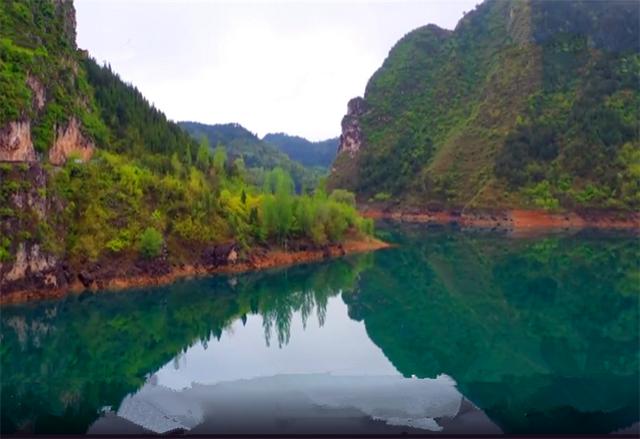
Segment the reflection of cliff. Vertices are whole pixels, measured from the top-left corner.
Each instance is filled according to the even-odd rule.
[[[400,237],[402,248],[375,254],[375,269],[363,273],[358,294],[345,296],[352,317],[363,319],[370,337],[405,376],[433,377],[444,372],[455,379],[462,393],[480,407],[507,432],[607,432],[630,425],[637,420],[639,379],[638,286],[633,281],[640,257],[635,239],[621,238],[556,237],[532,240],[510,240],[487,236],[458,233],[418,232]]]
[[[328,433],[356,433],[369,432],[397,434],[404,431],[454,433],[500,433],[499,429],[479,410],[463,398],[450,378],[443,376],[433,379],[414,379],[395,376],[336,376],[328,374],[293,374],[229,381],[211,385],[197,384],[179,391],[148,383],[135,394],[126,398],[118,409],[117,416],[156,433],[164,433],[177,430],[188,430],[192,433],[275,433],[279,434]],[[88,430],[91,434],[100,428],[105,432],[119,433],[109,413]],[[111,430],[104,428],[104,419],[114,426]]]
[[[218,338],[230,323],[246,314],[259,313],[270,325],[268,335],[272,333],[284,344],[289,339],[288,326],[292,310],[300,310],[308,317],[315,312],[321,317],[328,297],[353,288],[359,272],[366,266],[367,256],[363,255],[311,266],[301,266],[269,273],[256,273],[233,278],[219,277],[180,282],[169,287],[116,293],[86,294],[68,297],[60,301],[34,303],[2,309],[1,327],[2,341],[0,355],[2,373],[1,404],[1,424],[3,432],[84,433],[102,406],[118,406],[124,396],[140,387],[148,376],[196,341]]]

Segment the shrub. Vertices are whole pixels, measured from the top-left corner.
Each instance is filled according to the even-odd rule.
[[[341,203],[347,204],[347,205],[355,207],[356,203],[355,195],[351,192],[343,189],[335,189],[331,194],[329,198],[334,201]]]
[[[148,227],[141,236],[139,249],[142,256],[148,259],[154,258],[160,255],[164,242],[163,236],[159,231],[152,227]]]
[[[379,201],[377,202],[387,201],[391,198],[391,194],[386,192],[378,192],[380,193],[376,193],[373,198],[373,201]]]

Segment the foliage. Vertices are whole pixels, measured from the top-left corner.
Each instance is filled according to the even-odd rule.
[[[287,171],[293,178],[297,192],[302,192],[304,188],[316,188],[320,178],[325,174],[326,169],[315,167],[306,167],[297,161],[290,158],[271,143],[260,139],[254,134],[238,124],[224,124],[208,125],[195,122],[180,122],[179,125],[196,139],[206,138],[211,146],[224,145],[232,162],[241,159],[244,165],[241,171],[246,172],[247,181],[259,186],[263,184],[265,176],[274,168],[279,167]]]
[[[633,210],[639,208],[638,189],[630,176],[633,172],[627,164],[640,146],[637,123],[640,118],[640,39],[640,9],[632,2],[533,1],[529,2],[485,1],[462,18],[453,33],[430,24],[410,32],[393,47],[383,64],[367,83],[360,122],[364,144],[355,160],[338,156],[333,179],[367,199],[378,193],[389,193],[405,204],[433,201],[447,206],[514,207],[572,208],[577,204]]]
[[[164,242],[163,236],[159,231],[152,227],[147,227],[140,237],[140,244],[139,249],[142,256],[148,259],[154,258],[160,255]]]
[[[275,146],[292,160],[296,161],[307,167],[314,167],[329,168],[335,157],[337,150],[339,141],[338,137],[321,141],[313,142],[301,137],[288,135],[284,133],[270,133],[264,136],[263,141]]]
[[[92,99],[92,91],[84,70],[79,68],[82,58],[75,45],[75,29],[70,28],[69,16],[73,14],[72,2],[55,2],[39,0],[7,0],[0,3],[0,94],[0,127],[11,121],[28,119],[31,123],[33,144],[38,152],[45,153],[53,142],[56,128],[66,125],[72,116],[80,121],[83,132],[101,145],[106,141],[107,130]],[[36,97],[36,90],[45,98],[41,108]]]
[[[0,168],[0,212],[2,232],[9,227],[16,239],[37,243],[75,265],[111,258],[157,257],[165,245],[172,262],[192,260],[207,246],[236,240],[244,250],[258,244],[288,244],[291,239],[321,243],[342,241],[350,233],[371,233],[371,226],[359,217],[352,204],[353,196],[342,192],[328,198],[320,189],[315,195],[295,196],[295,189],[314,188],[322,172],[307,169],[237,125],[209,126],[185,124],[194,138],[150,104],[134,86],[124,83],[109,65],[101,66],[76,49],[72,3],[45,0],[9,1],[0,3],[0,95],[0,126],[11,120],[26,118],[31,121],[34,142],[39,152],[45,153],[52,142],[55,130],[72,117],[79,118],[84,134],[95,141],[97,147],[92,159],[86,163],[71,159],[59,169],[43,164],[24,165],[2,164]],[[14,203],[16,193],[42,202],[47,214]],[[3,238],[0,244],[0,258],[5,259],[15,253],[16,243]],[[27,81],[42,84],[46,103],[41,109],[32,90]]]

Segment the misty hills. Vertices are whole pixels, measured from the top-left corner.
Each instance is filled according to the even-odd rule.
[[[305,166],[312,167],[320,166],[318,167],[328,168],[332,163],[336,155],[339,142],[339,137],[314,142],[298,136],[294,136],[283,133],[270,133],[264,136],[263,141],[273,145],[289,156],[292,160],[296,160]]]
[[[298,189],[315,187],[320,179],[327,173],[327,168],[333,158],[328,153],[331,149],[334,157],[337,150],[337,139],[330,140],[323,142],[311,142],[303,138],[279,134],[268,134],[262,139],[238,123],[214,124],[205,124],[197,122],[184,121],[177,123],[197,141],[204,137],[212,148],[219,144],[224,145],[230,156],[235,157],[242,157],[251,175],[250,176],[256,184],[261,184],[264,171],[279,167],[287,171],[292,177]]]

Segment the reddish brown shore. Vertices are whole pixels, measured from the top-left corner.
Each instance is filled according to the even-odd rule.
[[[64,288],[20,290],[11,292],[0,296],[0,305],[12,304],[35,300],[58,298],[74,293],[80,293],[87,290],[100,291],[116,291],[134,287],[155,286],[168,284],[178,279],[216,274],[226,274],[265,270],[270,268],[283,267],[338,257],[348,254],[367,252],[389,247],[387,243],[371,237],[361,239],[350,239],[339,245],[328,246],[322,249],[292,251],[276,250],[254,251],[247,260],[232,264],[217,266],[206,266],[201,264],[172,266],[162,274],[152,273],[135,276],[115,277],[105,279],[98,278],[89,289],[77,279]]]
[[[522,231],[540,229],[571,229],[590,228],[613,229],[640,229],[640,212],[619,212],[595,211],[556,213],[534,210],[515,209],[511,210],[489,210],[479,211],[441,210],[435,211],[410,209],[404,210],[378,209],[367,207],[363,207],[360,212],[366,217],[378,219],[389,219],[408,222],[439,224],[453,224],[465,227],[494,228],[508,230],[517,232]]]

